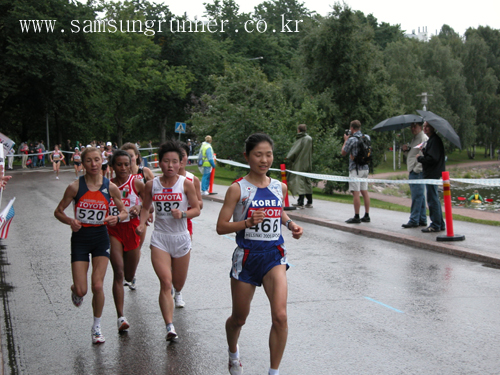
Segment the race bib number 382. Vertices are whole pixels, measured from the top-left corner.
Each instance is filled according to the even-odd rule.
[[[265,209],[265,219],[260,223],[254,226],[245,229],[245,239],[265,241],[274,241],[279,239],[281,232],[280,226],[281,222],[282,208],[280,207],[270,207]],[[257,208],[250,208],[248,211],[248,218],[251,218],[252,212],[257,210]]]

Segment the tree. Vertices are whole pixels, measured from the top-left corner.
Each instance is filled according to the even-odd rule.
[[[454,57],[452,48],[441,41],[439,37],[434,37],[428,42],[424,46],[421,63],[425,70],[427,76],[431,84],[437,85],[437,94],[429,90],[426,90],[434,95],[432,105],[430,102],[428,109],[445,118],[450,122],[461,139],[462,147],[466,148],[473,145],[475,140],[474,129],[474,125],[476,112],[472,102],[472,98],[467,89],[462,62],[458,59]],[[442,94],[444,98],[444,104],[439,97],[441,91],[439,86],[442,86]],[[455,148],[448,142],[448,149]],[[437,104],[434,108],[434,103]]]
[[[98,53],[98,48],[93,42],[92,37],[84,33],[72,33],[67,31],[72,20],[93,19],[93,9],[86,5],[59,0],[50,0],[38,1],[20,0],[15,2],[2,2],[0,16],[1,49],[3,58],[0,67],[0,85],[2,93],[0,97],[0,114],[2,115],[3,129],[18,140],[38,140],[45,137],[45,122],[48,115],[51,132],[50,139],[59,143],[71,134],[82,135],[91,132],[87,127],[92,121],[88,107],[92,105],[91,99],[95,83],[94,61]],[[21,31],[21,20],[45,20],[57,20],[53,29],[43,27],[38,32],[34,30],[32,24],[29,31]]]
[[[490,148],[490,157],[494,156],[492,150],[497,149],[500,132],[500,98],[498,94],[499,81],[495,74],[494,70],[488,66],[488,57],[490,53],[488,46],[478,33],[471,33],[467,38],[465,45],[465,52],[463,60],[466,80],[466,86],[472,97],[472,103],[476,110],[476,124],[481,128],[476,128],[474,133],[485,146]]]

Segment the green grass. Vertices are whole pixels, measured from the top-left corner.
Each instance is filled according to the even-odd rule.
[[[476,155],[474,159],[469,159],[466,150],[457,150],[447,155],[447,165],[455,164],[459,164],[472,162],[479,161],[492,161],[489,157],[484,158],[484,147],[476,147]],[[378,165],[375,169],[373,173],[382,173],[395,172],[393,166],[393,151],[386,151],[387,160]],[[396,151],[396,172],[400,172],[405,175],[407,171],[406,166],[403,161],[403,155],[401,155],[401,169],[397,169],[398,153]]]
[[[228,186],[236,179],[245,175],[248,170],[244,171],[236,171],[227,169],[223,167],[218,167],[215,172],[214,183],[219,185]],[[325,200],[333,202],[348,204],[352,204],[352,195],[337,193],[333,195],[329,195],[322,192],[321,188],[313,187],[313,199]],[[375,199],[370,199],[370,207],[401,212],[410,213],[411,209],[408,207]],[[453,219],[455,220],[495,226],[500,226],[500,222],[470,218],[462,215],[453,214]],[[195,165],[185,168],[197,176],[201,180],[202,175],[201,174]],[[363,205],[363,200],[361,197],[361,205]]]

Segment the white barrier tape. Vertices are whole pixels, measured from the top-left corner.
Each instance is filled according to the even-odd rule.
[[[16,154],[8,155],[8,154],[5,156],[10,157],[21,157],[25,155],[27,156],[31,156],[46,155],[51,153],[53,152],[42,152],[44,153],[28,154]]]
[[[338,176],[319,174],[299,172],[286,169],[286,171],[294,174],[313,179],[331,181],[348,182],[352,182],[356,181],[372,183],[402,184],[419,184],[438,185],[442,185],[442,179],[432,179],[406,180],[371,179],[361,178],[354,178],[343,176]],[[463,183],[476,184],[492,186],[500,186],[500,179],[455,179],[451,178],[449,180]],[[249,165],[224,159],[216,159],[218,162],[244,168],[249,168]],[[280,169],[270,168],[270,170],[280,172]]]

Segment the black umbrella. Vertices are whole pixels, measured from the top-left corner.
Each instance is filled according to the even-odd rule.
[[[417,115],[409,114],[404,114],[406,115],[401,115],[389,118],[381,122],[371,129],[374,130],[383,131],[398,130],[403,128],[408,127],[413,123],[423,123],[423,118]]]
[[[460,149],[461,149],[461,144],[460,139],[451,125],[448,121],[441,117],[429,111],[417,110],[417,111],[424,119],[426,121],[437,131]]]

